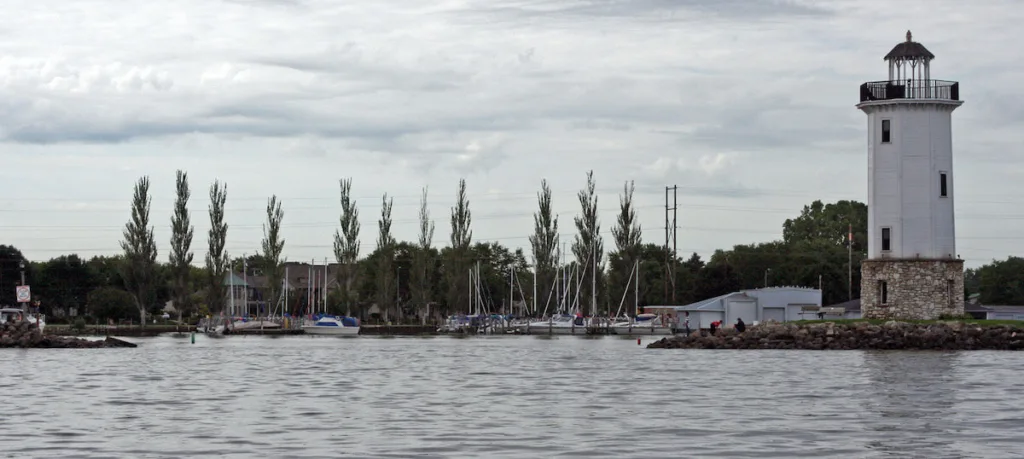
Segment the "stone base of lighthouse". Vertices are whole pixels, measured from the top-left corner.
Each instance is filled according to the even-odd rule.
[[[964,312],[964,281],[963,260],[881,259],[863,260],[861,267],[861,307],[863,319],[935,320],[945,315],[963,316]]]

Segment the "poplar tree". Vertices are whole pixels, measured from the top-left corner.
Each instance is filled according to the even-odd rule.
[[[131,209],[131,217],[123,232],[123,239],[120,244],[123,250],[123,258],[121,268],[126,290],[131,294],[139,311],[142,326],[145,326],[147,309],[155,304],[156,270],[157,250],[154,235],[154,231],[150,224],[149,216],[151,207],[151,198],[149,194],[150,182],[148,176],[144,176],[139,179],[134,188],[134,194]]]
[[[264,234],[262,242],[262,253],[263,271],[267,278],[266,295],[263,300],[267,306],[265,313],[272,311],[278,302],[283,282],[283,262],[282,255],[285,241],[281,236],[281,225],[283,218],[283,211],[280,202],[274,194],[268,201],[266,210],[267,216],[267,221],[263,228]]]
[[[431,263],[431,247],[435,228],[435,224],[430,218],[427,199],[428,189],[424,186],[421,196],[419,214],[419,233],[417,247],[413,260],[411,278],[411,297],[421,312],[421,323],[425,324],[427,319],[430,315],[431,291],[430,281],[432,272],[430,268]]]
[[[603,256],[603,241],[600,235],[600,228],[598,212],[598,199],[596,193],[596,186],[592,170],[587,173],[587,186],[578,193],[578,197],[581,207],[581,214],[574,219],[577,234],[572,245],[572,249],[580,269],[579,277],[580,287],[580,309],[585,311],[591,308],[583,303],[586,298],[596,302],[597,292],[593,291],[594,266],[598,267],[596,285],[600,286],[600,267]]]
[[[395,240],[391,233],[392,220],[391,215],[393,200],[388,198],[387,193],[383,193],[382,200],[381,217],[378,223],[379,232],[377,241],[378,261],[377,284],[377,303],[386,320],[388,318],[392,307],[397,308],[397,303],[392,306],[392,298],[394,298],[393,283],[395,278],[393,270]]]
[[[193,254],[191,250],[194,228],[190,223],[190,217],[188,207],[188,201],[190,197],[190,191],[186,172],[179,169],[176,173],[176,199],[171,220],[171,249],[169,257],[169,262],[173,278],[172,291],[174,307],[179,311],[179,320],[186,311],[191,312],[192,306],[190,301],[191,273],[191,264],[193,260]]]
[[[456,205],[451,208],[451,231],[450,238],[451,248],[446,265],[446,275],[448,282],[448,305],[455,310],[464,310],[470,312],[469,294],[466,284],[460,280],[465,279],[470,265],[470,247],[472,238],[471,223],[471,213],[469,207],[469,202],[466,191],[466,179],[460,179],[458,188]]]
[[[635,188],[633,180],[624,184],[623,192],[619,201],[620,210],[617,217],[616,226],[611,230],[616,246],[617,261],[616,266],[610,266],[610,270],[614,270],[617,281],[612,284],[618,286],[614,289],[617,296],[613,297],[613,301],[619,301],[626,287],[635,262],[639,259],[642,243],[642,232],[636,214],[633,198]],[[634,276],[632,280],[634,286],[638,279]]]
[[[222,313],[225,306],[227,291],[225,284],[225,276],[228,270],[229,256],[225,250],[228,226],[224,218],[224,210],[227,193],[227,185],[216,180],[210,187],[209,195],[210,201],[208,212],[210,220],[210,229],[208,233],[208,249],[205,258],[205,263],[207,274],[207,288],[206,299],[207,307],[211,313]]]
[[[534,267],[537,277],[537,296],[545,301],[550,298],[549,293],[555,281],[555,274],[558,263],[557,257],[559,240],[558,227],[558,218],[552,214],[552,192],[546,180],[541,181],[541,190],[538,194],[538,211],[534,214],[535,232],[529,239],[532,248]],[[543,308],[547,310],[547,304],[543,304]],[[538,301],[538,308],[542,307]]]
[[[356,303],[358,289],[353,287],[357,285],[358,271],[358,258],[360,250],[360,243],[359,239],[360,225],[356,203],[352,198],[351,194],[352,178],[340,179],[340,203],[342,208],[340,218],[340,229],[335,231],[334,240],[334,252],[336,260],[340,266],[338,273],[338,283],[341,293],[341,297],[346,309],[346,314],[350,316],[352,308]]]

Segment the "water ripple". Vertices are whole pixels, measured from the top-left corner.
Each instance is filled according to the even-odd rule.
[[[1015,383],[1024,366],[1016,353],[645,350],[633,340],[568,337],[407,338],[313,339],[306,337],[206,339],[200,335],[195,343],[168,337],[141,339],[137,349],[102,349],[71,352],[0,350],[0,388],[6,397],[0,441],[5,456],[137,457],[142,458],[203,457],[470,457],[519,458],[552,457],[965,458],[1010,457],[1024,450],[1024,406]]]

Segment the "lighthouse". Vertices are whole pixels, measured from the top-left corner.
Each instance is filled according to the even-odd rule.
[[[888,80],[863,83],[860,88],[860,103],[856,106],[867,115],[868,173],[868,255],[861,265],[861,309],[864,318],[935,319],[945,315],[962,315],[964,310],[963,261],[959,259],[955,247],[955,228],[954,209],[955,185],[953,169],[951,114],[961,103],[958,82],[933,79],[930,66],[935,56],[907,31],[906,40],[896,45],[884,58],[888,65]]]

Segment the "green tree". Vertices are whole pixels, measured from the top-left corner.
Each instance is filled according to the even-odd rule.
[[[228,227],[224,217],[224,210],[227,194],[227,185],[215,180],[209,191],[210,203],[208,212],[211,226],[208,232],[208,250],[205,259],[207,287],[206,302],[208,310],[213,313],[222,313],[225,307],[227,292],[224,280],[228,270],[229,257],[225,250]]]
[[[853,236],[853,252],[867,252],[867,223],[868,217],[866,204],[855,201],[842,200],[835,203],[823,204],[821,200],[816,200],[809,205],[804,207],[798,217],[786,220],[783,225],[783,241],[788,244],[793,244],[799,242],[828,241],[837,246],[846,247],[849,232],[852,224]]]
[[[836,203],[824,204],[819,200],[803,208],[798,218],[786,220],[783,226],[783,240],[756,244],[737,245],[728,250],[719,250],[711,257],[711,264],[728,265],[740,288],[757,288],[765,286],[766,279],[768,286],[793,285],[812,287],[822,286],[823,304],[835,304],[859,297],[860,264],[867,246],[867,207],[861,203],[853,201],[840,201]],[[853,243],[852,252],[848,245],[850,225],[853,225]]]
[[[98,319],[103,320],[118,320],[131,318],[135,311],[135,300],[133,295],[121,289],[110,287],[101,287],[90,291],[87,295],[87,302],[89,313]]]
[[[33,296],[40,299],[42,313],[49,315],[59,310],[69,313],[72,308],[81,313],[85,312],[85,307],[88,293],[98,286],[95,273],[85,261],[75,254],[58,256],[41,264],[36,282],[37,291],[33,291]]]
[[[340,231],[336,230],[334,237],[334,252],[336,260],[340,267],[338,271],[339,298],[344,306],[346,314],[351,314],[353,307],[357,306],[358,260],[360,249],[359,232],[360,234],[360,226],[356,201],[352,199],[351,192],[352,178],[340,180],[340,203],[342,208],[340,218]]]
[[[0,245],[0,305],[17,305],[16,290],[16,286],[20,285],[22,269],[20,267],[21,263],[25,265],[24,273],[25,272],[27,283],[31,278],[32,266],[19,250],[13,246],[5,245]]]
[[[507,247],[497,242],[476,242],[471,249],[471,258],[479,262],[480,288],[484,309],[492,313],[503,312],[507,314],[518,312],[511,308],[516,302],[525,301],[525,293],[532,288],[529,267],[522,249],[511,250]],[[511,276],[514,271],[517,281],[510,286]]]
[[[123,263],[123,256],[119,255],[113,256],[95,256],[89,259],[87,263],[88,267],[94,273],[97,284],[97,287],[111,287],[124,289],[125,285],[121,270]]]
[[[145,325],[147,309],[154,306],[156,299],[156,285],[158,281],[156,269],[157,248],[149,218],[152,200],[149,194],[150,180],[145,176],[140,178],[135,186],[130,220],[125,227],[121,244],[123,255],[122,275],[126,289],[133,297],[139,312],[142,325]]]
[[[471,229],[471,214],[466,189],[466,179],[460,179],[457,194],[456,205],[451,208],[451,219],[450,250],[445,251],[445,271],[448,288],[447,296],[449,311],[470,311],[468,285],[463,281],[466,277],[470,266],[472,233]]]
[[[430,218],[427,199],[428,191],[424,186],[421,196],[419,214],[419,230],[418,243],[415,248],[411,270],[410,296],[415,306],[420,312],[421,324],[425,324],[431,313],[430,307],[432,298],[430,285],[432,264],[431,255],[431,248],[435,227],[434,223]]]
[[[268,201],[266,211],[268,220],[264,226],[264,237],[261,244],[263,263],[262,270],[267,279],[266,295],[264,299],[267,307],[264,313],[269,313],[274,310],[278,302],[283,283],[284,272],[282,264],[286,261],[282,257],[285,241],[281,236],[281,226],[283,218],[283,211],[280,202],[274,194]]]
[[[186,172],[178,170],[176,174],[176,199],[171,220],[171,249],[169,259],[170,268],[172,272],[172,298],[175,309],[179,312],[179,318],[186,313],[190,315],[192,310],[191,297],[191,272],[193,257],[191,250],[194,228],[190,223],[190,216],[188,206],[190,191]]]
[[[593,177],[593,171],[587,171],[587,186],[577,194],[581,208],[581,214],[574,219],[577,233],[572,245],[572,251],[580,268],[579,280],[580,284],[580,309],[596,314],[598,292],[601,286],[601,271],[594,267],[600,267],[603,259],[603,240],[600,234],[600,228],[596,184]],[[586,299],[590,299],[592,304],[589,308],[583,304]],[[599,289],[592,289],[595,284]]]
[[[538,194],[538,210],[534,215],[535,232],[529,239],[532,250],[534,269],[536,273],[537,283],[538,309],[542,311],[547,310],[549,299],[553,297],[549,293],[555,285],[558,261],[557,257],[559,241],[558,226],[558,217],[552,212],[552,192],[546,180],[541,181],[541,190]]]
[[[1024,257],[1009,256],[1006,260],[995,260],[991,263],[982,266],[977,269],[978,284],[980,291],[980,302],[984,305],[1024,305]]]

